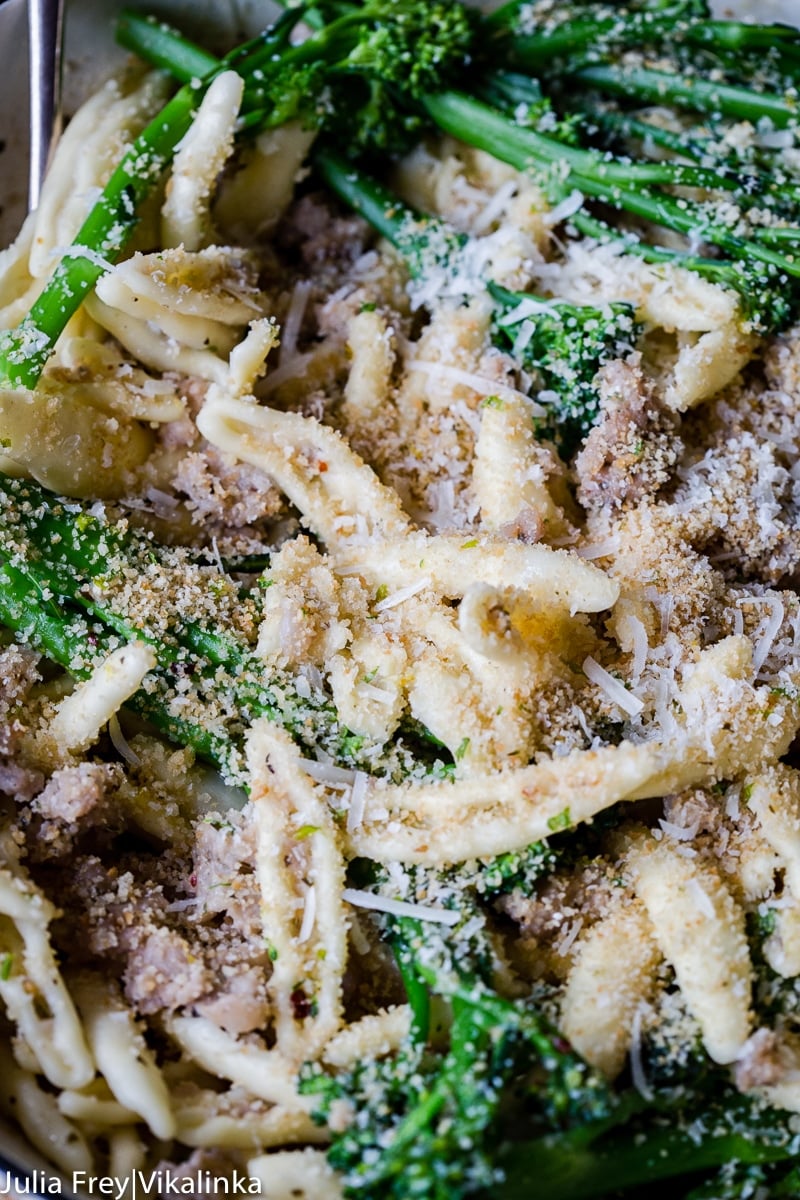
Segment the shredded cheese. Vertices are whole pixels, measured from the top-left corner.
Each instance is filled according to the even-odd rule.
[[[583,663],[583,670],[587,677],[601,689],[612,702],[616,704],[631,716],[637,716],[644,710],[644,704],[640,699],[629,692],[619,680],[615,678],[592,657],[587,655]]]
[[[461,919],[460,913],[452,910],[436,909],[423,905],[391,899],[374,893],[351,889],[345,889],[343,893],[344,900],[357,907],[378,911],[397,916],[403,916],[448,926],[455,926]]]

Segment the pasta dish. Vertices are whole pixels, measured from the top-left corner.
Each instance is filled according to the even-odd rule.
[[[0,1003],[1,1111],[66,1179],[171,1177],[201,1195],[242,1177],[266,1198],[393,1198],[788,1197],[800,1195],[800,773],[796,749],[800,720],[800,257],[800,32],[710,16],[702,0],[631,0],[631,4],[513,0],[487,17],[452,0],[323,0],[286,9],[262,35],[237,47],[202,46],[140,12],[123,13],[117,35],[132,57],[70,120],[35,211],[0,260]]]

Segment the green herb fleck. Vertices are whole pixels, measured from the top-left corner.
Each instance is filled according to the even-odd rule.
[[[560,813],[555,816],[548,819],[547,824],[549,829],[553,832],[562,831],[568,829],[571,824],[570,810],[568,806]]]
[[[463,760],[469,749],[470,745],[470,737],[464,737],[455,752],[455,759],[459,761]]]
[[[315,833],[320,831],[321,827],[311,824],[307,824],[302,826],[296,831],[295,836],[296,840],[303,840]]]

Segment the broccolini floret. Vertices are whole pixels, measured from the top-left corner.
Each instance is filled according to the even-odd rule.
[[[528,866],[544,873],[552,859],[545,846],[536,846],[516,864],[498,861],[435,875],[432,871],[412,870],[409,875],[410,892],[437,892],[447,906],[458,907],[460,921],[451,928],[405,917],[385,917],[385,935],[394,951],[413,1011],[412,1031],[397,1053],[383,1059],[360,1061],[352,1070],[333,1076],[312,1065],[306,1068],[303,1090],[319,1097],[316,1118],[323,1122],[344,1104],[352,1119],[334,1135],[329,1161],[343,1176],[348,1196],[456,1200],[497,1188],[503,1177],[496,1156],[497,1145],[508,1129],[521,1121],[527,1133],[569,1129],[610,1117],[615,1102],[606,1084],[563,1039],[532,997],[507,998],[497,991],[492,978],[495,956],[479,896],[490,881],[507,887]],[[390,895],[395,885],[383,877],[376,886],[383,895]],[[430,1015],[434,1004],[440,1019],[434,1025]]]
[[[493,339],[497,346],[513,351],[522,369],[533,376],[539,388],[535,399],[545,413],[534,421],[539,434],[553,441],[564,456],[569,458],[596,422],[599,412],[599,395],[593,381],[604,362],[630,353],[640,332],[631,305],[582,306],[511,291],[485,279],[484,287],[494,302]],[[352,164],[327,152],[317,155],[316,164],[326,183],[396,246],[404,258],[413,279],[470,277],[471,240],[436,218],[421,216]]]
[[[536,398],[547,414],[534,420],[537,432],[555,443],[563,457],[569,459],[597,421],[599,414],[599,394],[594,380],[603,362],[626,356],[633,350],[640,328],[634,320],[632,305],[619,302],[600,307],[581,306],[559,301],[538,302],[522,293],[514,293],[490,283],[489,291],[500,306],[501,315],[496,318],[496,340],[513,350],[520,331],[525,328],[524,348],[517,352],[525,370],[537,374],[543,386]]]

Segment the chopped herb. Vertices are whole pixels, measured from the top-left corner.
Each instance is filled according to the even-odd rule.
[[[468,737],[464,737],[455,752],[454,758],[458,761],[463,760],[469,750],[471,739]]]
[[[549,829],[553,832],[562,831],[568,829],[571,824],[570,810],[568,806],[560,813],[555,816],[548,819],[547,824]]]
[[[296,840],[303,840],[315,833],[320,831],[320,827],[312,824],[307,824],[302,826],[296,831],[295,836]]]

